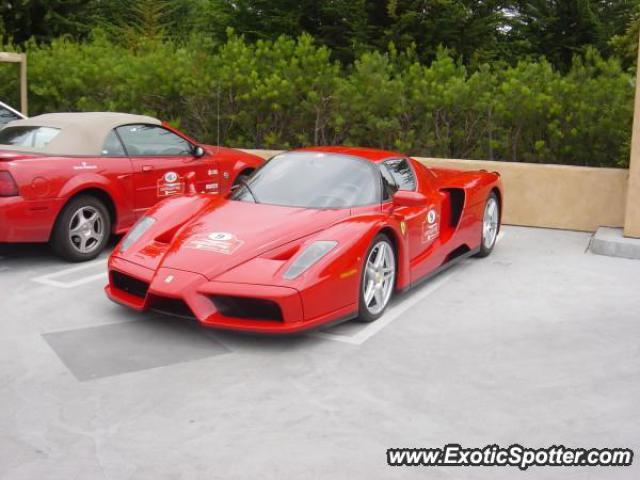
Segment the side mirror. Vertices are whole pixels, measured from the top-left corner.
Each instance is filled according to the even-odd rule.
[[[205,152],[204,148],[198,145],[194,147],[193,152],[194,157],[199,158],[203,157],[205,154]]]
[[[427,197],[423,194],[415,191],[399,190],[392,197],[394,205],[399,206],[425,206],[428,202]]]

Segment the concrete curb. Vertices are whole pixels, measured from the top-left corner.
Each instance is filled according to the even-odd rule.
[[[640,259],[640,239],[630,238],[624,237],[622,228],[600,227],[592,238],[589,247],[592,253],[602,255],[632,259]]]

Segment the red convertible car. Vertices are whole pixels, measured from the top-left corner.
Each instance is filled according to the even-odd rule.
[[[294,151],[276,155],[226,198],[194,195],[165,200],[148,212],[122,240],[110,257],[107,294],[111,299],[136,310],[153,309],[180,316],[195,317],[204,326],[268,333],[290,333],[356,317],[369,322],[383,314],[394,291],[407,289],[455,261],[470,255],[485,256],[492,251],[499,231],[503,194],[499,174],[482,171],[466,172],[429,167],[395,152],[341,147],[321,147]]]
[[[198,144],[186,135],[152,117],[115,113],[60,113],[40,115],[29,119],[12,121],[0,130],[0,242],[51,242],[55,251],[70,261],[82,261],[96,257],[106,244],[111,233],[124,233],[149,208],[165,197],[193,191],[217,195],[226,194],[239,176],[247,175],[264,162],[261,158],[240,151]]]

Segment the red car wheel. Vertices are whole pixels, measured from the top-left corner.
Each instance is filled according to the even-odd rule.
[[[375,237],[367,254],[362,274],[360,294],[359,320],[367,322],[374,321],[382,315],[387,307],[395,288],[396,272],[396,254],[392,243],[386,235],[380,234]]]
[[[84,261],[96,258],[104,248],[109,238],[111,230],[111,223],[108,211],[101,201],[90,195],[82,195],[73,199],[64,207],[56,223],[51,239],[52,246],[55,252],[64,259],[74,262]]]
[[[500,226],[500,205],[496,195],[493,191],[489,196],[485,204],[482,227],[480,250],[477,255],[479,257],[486,257],[491,253],[495,245]]]

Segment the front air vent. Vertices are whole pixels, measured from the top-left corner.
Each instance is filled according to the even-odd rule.
[[[149,287],[148,283],[138,279],[114,270],[111,270],[110,275],[112,284],[118,289],[134,296],[144,299],[147,293]]]
[[[187,304],[183,300],[179,299],[158,296],[156,295],[150,295],[148,306],[153,310],[165,314],[185,318],[195,318],[194,314]]]
[[[162,232],[162,233],[155,237],[155,241],[162,244],[170,244],[173,240],[177,232],[181,229],[184,224],[179,224],[166,231]]]
[[[255,298],[216,295],[211,297],[217,310],[223,315],[229,317],[264,320],[279,321],[283,320],[281,309],[277,303],[269,300]]]

